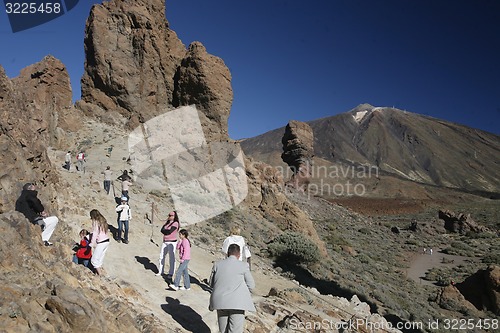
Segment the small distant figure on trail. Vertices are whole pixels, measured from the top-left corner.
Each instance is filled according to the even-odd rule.
[[[107,151],[106,156],[109,158],[111,155],[113,149],[113,145],[111,145],[111,146],[107,148]]]
[[[85,167],[86,157],[84,152],[82,151],[80,151],[77,155],[77,170],[79,171],[83,171],[85,174]]]
[[[424,246],[423,250],[423,254],[427,254],[427,250]]]
[[[124,170],[122,175],[121,175],[116,179],[121,180],[121,186],[122,196],[125,196],[130,202],[129,191],[129,186],[133,185],[132,184],[132,179],[128,174],[127,170]]]
[[[110,189],[111,187],[111,183],[112,171],[110,170],[110,166],[107,166],[105,170],[101,173],[104,174],[104,180],[103,185],[106,192],[109,196]]]
[[[71,160],[72,156],[71,155],[71,151],[68,151],[65,156],[65,164],[64,168],[69,171],[70,171]]]
[[[33,224],[41,225],[42,233],[42,240],[45,246],[50,246],[54,244],[49,241],[59,221],[56,216],[49,216],[41,202],[37,197],[38,193],[34,184],[32,183],[27,183],[24,185],[20,196],[17,200],[15,206],[15,210],[20,212]]]
[[[251,255],[249,247],[246,244],[244,237],[240,235],[241,229],[237,226],[232,226],[230,230],[230,235],[225,239],[221,248],[222,253],[226,256],[228,251],[228,249],[231,244],[236,244],[240,246],[241,252],[239,260],[247,263],[250,270],[251,270]]]
[[[218,325],[220,332],[243,332],[245,321],[245,310],[255,312],[256,310],[252,300],[250,290],[255,288],[255,282],[247,265],[239,260],[240,252],[240,247],[236,244],[231,244],[228,249],[227,258],[217,262],[213,266],[209,283],[213,290],[210,296],[209,307],[210,311],[217,310]]]
[[[131,181],[132,179],[128,173],[128,171],[127,170],[123,170],[122,174],[116,178],[120,181],[127,180]]]
[[[180,224],[178,215],[176,211],[171,211],[168,216],[167,220],[161,228],[161,231],[163,235],[163,241],[160,253],[159,262],[159,272],[155,275],[159,276],[164,274],[165,258],[168,252],[169,260],[169,272],[167,276],[171,278],[173,276],[175,269],[175,251],[177,243],[178,232],[180,228]]]
[[[124,234],[123,243],[128,244],[129,222],[131,218],[131,211],[130,207],[127,202],[129,200],[125,197],[121,197],[121,204],[119,204],[116,208],[116,212],[120,213],[119,214],[118,221],[118,231],[117,242],[121,242],[122,240],[121,236],[122,234],[122,227],[124,227]]]
[[[109,245],[108,224],[106,218],[96,209],[90,210],[90,216],[92,221],[92,225],[93,235],[91,241],[91,247],[94,247],[93,254],[91,259],[91,263],[97,275],[102,275],[103,271],[102,267],[105,255]]]
[[[84,267],[89,267],[90,260],[92,256],[92,249],[90,245],[90,238],[91,236],[89,231],[85,229],[82,229],[79,234],[81,238],[80,243],[76,243],[73,249],[76,252],[73,256],[73,262],[76,264],[80,264],[86,266]]]
[[[125,179],[126,180],[123,180],[121,184],[122,192],[122,196],[126,197],[128,201],[129,199],[130,201],[129,192],[129,188],[132,184],[133,183],[129,180]]]
[[[429,250],[429,254],[432,255],[433,254],[433,250],[431,247]]]
[[[175,275],[174,283],[168,286],[174,290],[190,290],[190,279],[189,274],[188,267],[191,257],[190,255],[191,251],[191,244],[188,238],[188,231],[185,229],[181,229],[179,232],[179,237],[180,239],[176,247],[178,249],[179,253],[180,264]],[[180,283],[181,277],[183,277],[184,287],[179,287]]]

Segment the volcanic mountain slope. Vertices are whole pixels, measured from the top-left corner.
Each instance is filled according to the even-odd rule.
[[[404,180],[432,186],[460,189],[470,192],[482,192],[490,196],[500,194],[500,179],[497,171],[500,165],[500,136],[446,121],[393,108],[374,107],[365,103],[345,113],[308,122],[313,130],[315,140],[314,145],[315,161],[318,165],[333,165],[344,168],[357,167],[373,168],[377,170],[376,187],[387,186],[392,182],[399,183]],[[285,128],[280,128],[255,137],[243,140],[241,145],[247,155],[271,164],[283,166],[280,156],[282,149],[281,139]]]

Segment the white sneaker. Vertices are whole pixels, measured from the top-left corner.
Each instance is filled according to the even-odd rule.
[[[156,276],[160,276],[163,274],[159,272],[154,275]]]
[[[179,287],[175,286],[174,284],[170,284],[169,287],[174,290],[176,291],[179,290]]]
[[[191,288],[186,288],[182,286],[178,288],[180,289],[178,290],[184,290],[189,291],[190,289]]]

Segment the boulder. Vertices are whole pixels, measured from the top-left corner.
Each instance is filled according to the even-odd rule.
[[[466,214],[460,213],[457,214],[451,211],[447,210],[439,210],[438,217],[445,222],[444,226],[446,230],[456,233],[465,234],[468,232],[488,232],[489,230],[487,227],[479,225],[478,223],[473,220],[470,214]]]
[[[464,280],[463,282],[456,284],[456,288],[460,291],[464,298],[474,305],[479,310],[488,310],[500,315],[500,266],[492,265],[485,269],[481,269]]]

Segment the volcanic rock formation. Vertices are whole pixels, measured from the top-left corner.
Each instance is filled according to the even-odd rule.
[[[288,183],[290,186],[304,190],[304,186],[308,184],[311,176],[312,168],[312,164],[314,153],[314,136],[311,127],[306,123],[293,120],[287,124],[282,140],[283,147],[282,160],[289,165],[293,173]]]
[[[93,6],[86,26],[84,43],[86,56],[85,71],[82,81],[82,100],[79,104],[85,112],[101,115],[107,112],[118,112],[127,118],[129,128],[135,128],[139,124],[179,106],[195,104],[200,111],[200,118],[207,140],[227,141],[227,122],[232,101],[231,73],[221,59],[207,53],[205,47],[199,42],[192,43],[187,50],[174,31],[171,30],[165,16],[165,0],[143,0],[131,2],[118,0]]]
[[[65,67],[59,60],[51,56],[46,56],[42,61],[27,67],[22,70],[19,76],[10,80],[0,65],[0,119],[2,119],[0,126],[0,135],[2,168],[0,172],[1,185],[0,190],[0,212],[6,212],[11,206],[8,202],[13,202],[21,189],[22,183],[37,180],[43,185],[53,188],[52,184],[57,183],[57,177],[49,166],[47,154],[47,146],[59,147],[65,138],[67,131],[75,129],[79,122],[72,104],[72,94],[69,77]],[[43,194],[50,196],[51,190]],[[46,200],[54,201],[47,196]]]
[[[464,234],[470,231],[478,233],[479,232],[486,232],[490,230],[485,227],[480,225],[472,219],[471,214],[465,214],[461,213],[457,214],[451,211],[447,210],[440,210],[438,214],[439,218],[445,222],[444,226],[446,230],[457,233]]]
[[[500,315],[500,266],[492,265],[484,269],[478,270],[476,273],[470,276],[461,283],[457,284],[457,288],[463,296],[479,310],[489,310],[498,315]]]

